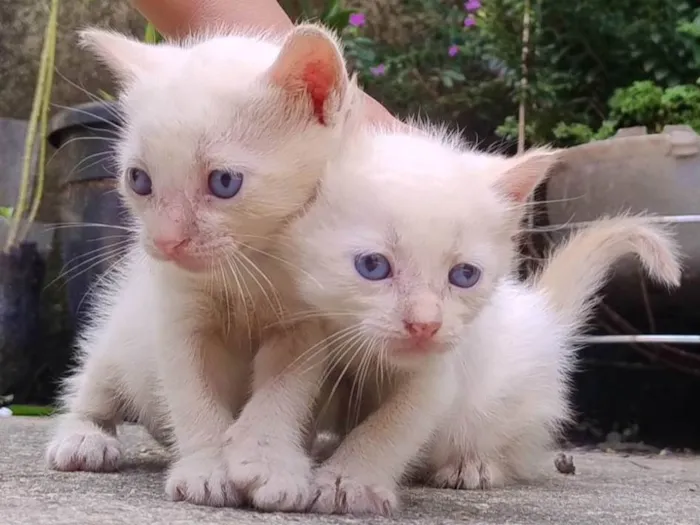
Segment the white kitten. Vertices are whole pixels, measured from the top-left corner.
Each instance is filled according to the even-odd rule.
[[[188,44],[149,46],[112,33],[93,30],[83,33],[83,42],[110,66],[123,82],[124,92],[120,100],[126,124],[118,148],[121,192],[133,216],[139,238],[126,257],[124,267],[98,298],[94,323],[80,342],[80,365],[67,383],[63,403],[66,411],[46,455],[50,466],[59,470],[115,470],[121,455],[115,427],[126,419],[143,423],[157,438],[174,440],[177,457],[165,487],[171,498],[212,505],[237,505],[244,498],[262,509],[285,510],[303,508],[309,493],[310,465],[304,451],[302,429],[317,394],[321,366],[287,370],[298,349],[308,347],[316,337],[312,332],[300,332],[282,348],[274,331],[261,340],[261,330],[284,314],[293,295],[287,274],[290,265],[273,254],[287,224],[313,197],[327,157],[337,149],[355,88],[349,81],[337,42],[323,29],[307,25],[297,27],[281,44],[256,36],[223,36]],[[253,397],[243,408],[252,386]]]
[[[429,447],[423,474],[433,486],[455,488],[486,488],[535,477],[555,438],[570,419],[569,400],[570,373],[575,365],[575,338],[592,312],[596,295],[604,284],[615,261],[628,254],[636,254],[652,278],[667,286],[679,286],[681,270],[675,246],[665,230],[647,223],[642,217],[620,217],[600,220],[572,236],[567,243],[556,249],[540,274],[526,283],[504,280],[475,321],[464,328],[462,341],[454,354],[453,362],[459,371],[459,393]]]
[[[582,309],[558,316],[539,289],[516,284],[511,278],[524,202],[557,159],[551,151],[536,150],[516,159],[478,154],[478,162],[455,141],[429,130],[425,133],[363,133],[347,144],[341,156],[330,165],[319,196],[313,207],[290,228],[295,242],[288,255],[303,269],[296,277],[302,297],[328,319],[335,334],[327,339],[340,372],[353,371],[363,398],[358,411],[364,421],[351,431],[332,456],[318,469],[313,510],[324,512],[390,514],[398,505],[394,489],[411,463],[418,465],[421,449],[427,452],[429,476],[436,484],[458,486],[472,484],[471,473],[462,473],[461,465],[497,444],[498,453],[517,461],[547,438],[550,426],[566,415],[566,375],[569,365],[569,338]],[[661,236],[654,252],[667,257],[648,264],[666,265],[662,278],[673,281],[679,271]],[[583,275],[585,298],[595,291],[596,281]],[[541,279],[542,287],[551,281],[554,265]],[[532,437],[518,451],[518,437]]]

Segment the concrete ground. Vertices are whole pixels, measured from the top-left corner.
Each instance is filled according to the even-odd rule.
[[[404,492],[404,508],[395,521],[419,525],[480,524],[569,524],[573,525],[624,524],[645,525],[700,524],[700,457],[661,456],[647,457],[595,452],[573,451],[576,475],[559,474],[552,465],[542,483],[489,491],[466,491],[411,489]],[[60,473],[46,471],[43,462],[43,449],[50,423],[47,419],[12,417],[0,420],[0,524],[5,525],[52,525],[223,524],[239,525],[304,523],[312,525],[391,522],[386,519],[361,519],[339,516],[264,514],[244,510],[207,508],[167,501],[161,488],[166,457],[138,428],[128,428],[121,434],[127,446],[128,461],[122,472],[115,474]]]

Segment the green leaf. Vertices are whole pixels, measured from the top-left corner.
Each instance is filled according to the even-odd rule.
[[[373,64],[377,61],[377,57],[375,52],[371,49],[359,49],[356,55],[357,59],[367,64]]]
[[[655,71],[654,76],[657,81],[662,81],[669,75],[669,71],[667,70],[662,70],[664,69]]]
[[[110,101],[114,101],[115,97],[109,93],[101,89],[98,89],[97,92],[98,95],[105,100]]]
[[[9,409],[12,411],[13,415],[20,416],[48,416],[52,415],[56,410],[52,407],[48,406],[26,405],[9,405]]]
[[[356,44],[361,45],[374,45],[374,41],[371,39],[365,36],[357,36],[359,37],[355,37],[351,40]]]
[[[8,220],[12,217],[14,211],[14,207],[0,207],[0,217],[1,217]]]
[[[152,23],[148,22],[146,26],[144,37],[144,42],[148,44],[157,44],[163,41],[163,38]]]
[[[442,76],[448,77],[455,81],[462,82],[466,80],[466,78],[463,73],[460,72],[455,70],[449,69],[442,71]]]
[[[443,85],[448,88],[452,88],[454,85],[454,80],[450,76],[445,74],[445,72],[441,72],[440,79]]]
[[[320,17],[320,20],[323,21],[327,20],[330,17],[335,14],[335,13],[340,7],[340,0],[329,0],[325,2],[323,11]]]
[[[350,17],[355,11],[353,10],[341,10],[329,15],[325,20],[321,19],[323,23],[330,28],[340,32],[348,26]]]

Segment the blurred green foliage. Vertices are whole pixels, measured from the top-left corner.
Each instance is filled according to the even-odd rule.
[[[563,146],[609,136],[618,126],[643,125],[654,131],[669,123],[696,123],[698,111],[697,81],[700,74],[700,7],[695,0],[586,0],[573,2],[531,0],[531,36],[526,135],[529,143],[553,142]],[[388,0],[380,3],[369,0],[357,0],[351,5],[366,16],[366,25],[346,25],[342,32],[350,62],[368,91],[399,115],[420,114],[454,123],[489,142],[516,137],[516,115],[520,92],[524,0]]]
[[[515,110],[510,87],[505,80],[504,65],[491,53],[488,43],[481,35],[479,16],[483,7],[467,11],[464,0],[388,0],[366,8],[367,24],[360,27],[349,26],[343,33],[347,56],[351,65],[358,73],[361,82],[368,92],[399,116],[429,117],[433,120],[448,122],[463,129],[471,140],[489,143],[501,140],[494,133],[496,125]],[[464,21],[469,17],[476,21],[475,25],[467,27]]]
[[[674,124],[687,124],[700,133],[700,85],[678,85],[664,89],[652,81],[639,81],[633,83],[630,87],[618,89],[609,100],[607,117],[595,132],[590,126],[581,123],[569,124],[561,122],[554,128],[553,133],[559,143],[563,145],[574,145],[607,138],[613,135],[617,129],[634,126],[645,126],[650,133],[660,133],[665,125]]]
[[[530,143],[552,142],[563,147],[612,136],[619,127],[642,125],[657,132],[666,124],[689,124],[700,131],[700,6],[696,0],[586,0],[573,2],[531,0],[531,43],[527,95],[527,138]],[[487,143],[514,141],[517,135],[516,115],[520,94],[524,0],[354,0],[282,0],[284,9],[296,20],[318,21],[337,31],[344,41],[347,59],[367,91],[399,116],[426,116],[438,121],[445,121],[464,129],[469,138]],[[149,22],[143,41],[157,44],[163,38]]]
[[[645,80],[653,82],[662,89],[696,82],[700,69],[700,9],[694,0],[586,0],[570,3],[533,0],[533,52],[529,92],[529,114],[528,138],[535,143],[559,138],[553,132],[563,122],[580,124],[597,129],[615,119],[607,111],[637,94],[643,96],[652,95],[648,90],[633,88],[636,82]],[[523,0],[490,0],[485,10],[484,37],[488,39],[494,51],[516,75],[509,81],[516,88],[520,58],[519,29],[523,12]],[[512,120],[498,130],[504,135],[512,136],[514,127]],[[628,121],[624,125],[643,124],[647,122]],[[653,107],[642,102],[647,111]],[[633,91],[618,91],[628,87]]]
[[[316,21],[340,33],[349,25],[350,17],[357,11],[354,9],[347,8],[341,0],[324,0],[320,2],[313,2],[310,0],[283,0],[281,4],[287,14],[294,19],[301,21]]]
[[[143,41],[148,44],[156,44],[160,43],[164,41],[164,37],[160,34],[152,23],[148,22],[146,26],[144,34]]]

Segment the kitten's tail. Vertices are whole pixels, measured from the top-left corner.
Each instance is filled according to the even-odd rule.
[[[677,246],[672,236],[663,226],[652,223],[642,217],[624,216],[602,219],[575,233],[560,247],[554,251],[542,272],[534,278],[533,286],[546,295],[563,321],[575,330],[585,322],[592,312],[596,296],[608,279],[614,263],[624,256],[631,254],[636,255],[652,279],[670,288],[680,286],[682,270]]]

